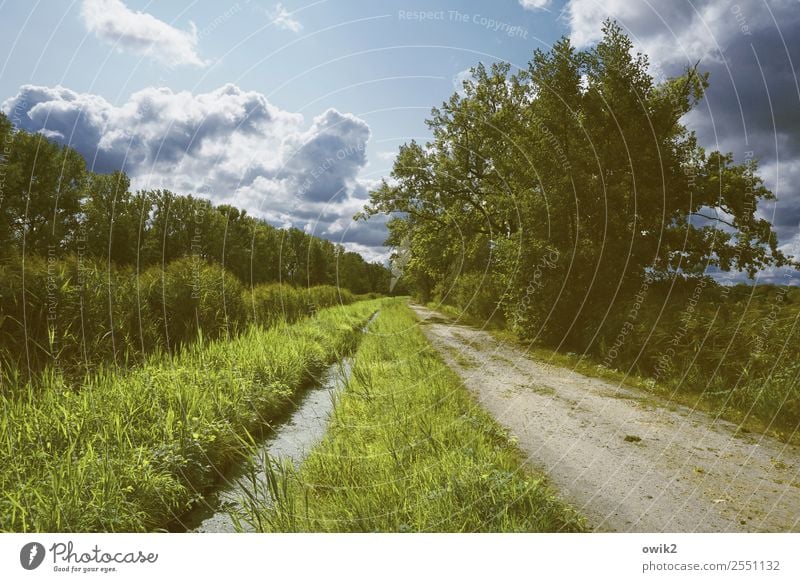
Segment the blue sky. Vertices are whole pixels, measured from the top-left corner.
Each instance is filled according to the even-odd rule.
[[[524,66],[534,48],[545,48],[568,28],[552,12],[524,10],[517,1],[497,2],[361,2],[333,0],[306,2],[288,1],[280,4],[302,28],[294,31],[273,22],[277,3],[255,0],[227,4],[204,0],[188,3],[128,0],[124,3],[132,10],[146,12],[178,29],[188,31],[192,22],[198,29],[197,55],[208,62],[208,66],[175,66],[128,51],[89,32],[81,15],[81,2],[57,2],[53,0],[31,4],[7,2],[0,7],[0,53],[8,56],[0,71],[0,95],[4,99],[15,94],[21,85],[64,86],[77,92],[101,95],[113,104],[122,105],[134,91],[151,86],[166,86],[174,91],[209,92],[227,83],[263,93],[275,106],[312,117],[329,108],[358,115],[369,123],[374,136],[367,154],[376,171],[389,166],[382,152],[395,151],[397,142],[411,135],[426,135],[423,121],[432,106],[447,98],[453,90],[453,77],[478,61],[505,60]],[[513,36],[494,31],[484,18],[521,28]],[[415,20],[405,14],[421,10],[432,13],[428,17],[440,19]]]
[[[101,0],[0,2],[0,104],[17,124],[76,147],[98,171],[122,164],[138,187],[169,187],[181,193],[199,192],[219,202],[233,202],[277,224],[291,224],[339,242],[372,258],[385,257],[383,223],[353,225],[351,218],[364,202],[370,187],[390,170],[394,152],[403,141],[427,138],[425,117],[453,92],[458,75],[476,63],[500,60],[524,67],[536,48],[546,49],[563,34],[582,47],[595,42],[603,17],[615,17],[651,57],[656,76],[673,74],[697,58],[712,75],[712,93],[700,109],[686,118],[707,146],[732,151],[740,159],[754,149],[768,185],[779,192],[780,203],[762,211],[776,219],[782,244],[799,248],[800,199],[793,190],[800,177],[800,129],[796,123],[800,95],[794,75],[800,25],[795,3],[784,1],[677,0],[657,7],[641,0],[363,1],[324,0],[320,1],[158,2],[139,0]]]

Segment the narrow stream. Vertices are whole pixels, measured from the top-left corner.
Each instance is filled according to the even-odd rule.
[[[319,383],[298,395],[297,407],[285,422],[276,427],[260,445],[251,460],[258,475],[264,475],[263,460],[266,456],[273,459],[291,460],[296,468],[300,465],[310,451],[324,436],[333,406],[335,393],[342,389],[350,375],[352,363],[350,356],[329,366]],[[238,470],[233,472],[219,489],[208,495],[192,510],[180,518],[171,530],[189,532],[224,533],[236,531],[229,512],[241,506],[242,488],[250,485],[245,473],[249,468],[248,463],[243,463]],[[377,315],[377,311],[360,331],[364,332]]]

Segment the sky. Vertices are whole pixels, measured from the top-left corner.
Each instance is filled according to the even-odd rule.
[[[547,50],[560,36],[569,36],[579,48],[589,47],[598,40],[603,18],[615,18],[650,58],[652,74],[659,80],[680,73],[690,62],[711,73],[707,98],[684,120],[709,150],[731,151],[739,162],[752,156],[760,161],[762,176],[779,201],[761,206],[760,212],[774,223],[783,249],[800,257],[800,88],[796,74],[800,61],[800,7],[795,0],[675,0],[668,2],[637,0],[515,0],[467,1],[265,0],[161,2],[141,0],[44,0],[27,2],[0,0],[0,107],[18,127],[41,132],[80,151],[96,172],[122,168],[131,176],[134,188],[166,188],[240,206],[278,226],[292,225],[341,244],[373,261],[387,258],[385,221],[378,217],[366,223],[352,221],[379,180],[388,175],[398,146],[412,139],[424,141],[430,136],[425,123],[431,108],[447,100],[474,64],[507,61],[515,68],[525,67],[535,49]],[[764,281],[783,282],[786,271],[772,270],[760,274]]]

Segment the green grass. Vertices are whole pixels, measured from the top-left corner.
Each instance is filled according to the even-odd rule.
[[[126,374],[100,371],[87,376],[81,386],[72,385],[51,370],[11,396],[0,396],[0,531],[142,531],[158,528],[183,511],[219,478],[219,472],[243,457],[255,435],[288,409],[293,395],[333,361],[354,349],[361,336],[359,329],[382,303],[378,300],[322,310],[316,316],[292,325],[281,323],[269,328],[253,326],[229,341],[197,341],[172,358],[155,354],[142,366]]]
[[[582,531],[583,519],[555,496],[541,475],[534,474],[522,465],[521,456],[510,436],[474,402],[454,372],[445,365],[421,333],[416,319],[405,303],[397,300],[385,304],[357,352],[350,381],[337,399],[328,433],[297,471],[284,464],[272,465],[264,485],[257,487],[246,502],[247,509],[237,518],[259,531],[406,532]]]
[[[265,326],[283,322],[292,323],[326,307],[352,303],[357,299],[349,291],[328,285],[301,288],[277,282],[248,286],[220,265],[187,257],[173,261],[165,266],[153,266],[140,272],[94,260],[79,260],[74,256],[52,261],[32,255],[24,261],[11,262],[0,259],[0,393],[7,395],[26,381],[36,381],[39,373],[51,366],[75,380],[97,366],[112,364],[117,367],[134,367],[142,364],[152,352],[177,353],[201,336],[207,339],[235,337],[253,324]]]

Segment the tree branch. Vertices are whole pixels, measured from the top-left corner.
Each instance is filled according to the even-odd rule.
[[[710,220],[715,220],[732,227],[733,228],[738,228],[736,225],[728,221],[717,216],[714,217],[706,215],[702,213],[696,212],[692,212],[691,214]]]

